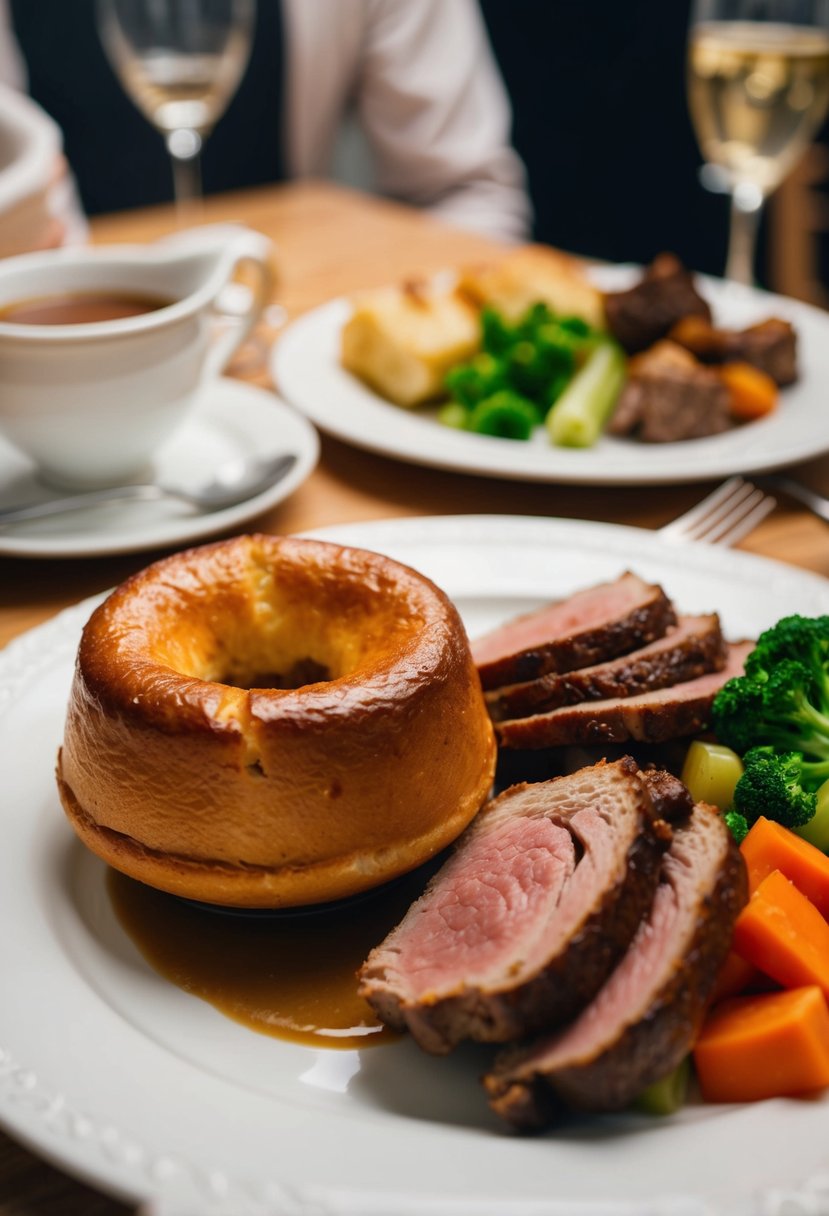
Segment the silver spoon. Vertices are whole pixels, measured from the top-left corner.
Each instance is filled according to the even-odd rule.
[[[212,480],[197,489],[190,490],[160,483],[132,484],[81,492],[25,505],[0,509],[0,526],[41,518],[104,504],[125,501],[153,501],[171,499],[187,504],[202,513],[217,512],[253,498],[283,478],[295,465],[297,458],[293,453],[249,461],[241,458],[218,467]]]

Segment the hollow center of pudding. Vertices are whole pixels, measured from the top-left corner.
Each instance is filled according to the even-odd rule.
[[[295,689],[352,675],[398,652],[424,626],[424,617],[412,595],[381,573],[330,571],[323,567],[278,568],[255,565],[243,579],[213,586],[206,602],[192,596],[192,611],[186,611],[186,627],[160,627],[154,637],[154,658],[184,675],[241,688]]]

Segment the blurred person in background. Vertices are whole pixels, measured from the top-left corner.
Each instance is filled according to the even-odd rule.
[[[205,193],[297,178],[329,176],[343,116],[354,111],[366,138],[371,159],[372,185],[380,193],[426,209],[440,218],[506,240],[522,239],[529,234],[530,212],[522,163],[509,142],[510,108],[475,0],[259,0],[252,55],[239,89],[204,147],[203,174]],[[0,0],[0,79],[27,91],[58,122],[86,212],[90,214],[167,201],[173,196],[169,160],[162,138],[126,97],[105,56],[96,28],[94,0]]]
[[[710,194],[700,183],[701,156],[687,110],[685,61],[691,0],[628,0],[623,5],[610,0],[579,3],[563,0],[479,0],[513,105],[515,144],[527,164],[538,238],[586,255],[611,261],[647,262],[662,249],[671,249],[694,268],[722,274],[726,247],[728,204],[725,196]]]
[[[84,239],[86,231],[62,151],[61,131],[44,111],[27,97],[1,83],[5,80],[16,80],[20,73],[21,66],[14,41],[0,10],[0,258],[31,250],[47,249]]]

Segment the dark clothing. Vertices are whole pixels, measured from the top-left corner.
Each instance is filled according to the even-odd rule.
[[[685,54],[690,0],[593,0],[479,0],[514,107],[514,142],[528,167],[530,191],[536,211],[536,238],[579,253],[615,261],[647,262],[661,250],[674,250],[689,266],[722,274],[726,249],[728,206],[726,198],[708,193],[699,183],[698,170],[702,162],[686,107]]]
[[[66,154],[75,175],[85,210],[91,214],[171,200],[173,192],[171,166],[163,137],[127,97],[104,52],[96,28],[94,0],[10,0],[13,25],[27,65],[30,92],[63,130]],[[279,0],[260,0],[251,59],[235,96],[205,143],[202,159],[203,189],[208,193],[281,180],[285,177],[279,142],[282,95],[282,32]]]

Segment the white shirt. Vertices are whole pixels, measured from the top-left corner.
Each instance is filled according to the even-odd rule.
[[[283,138],[287,170],[292,178],[329,177],[337,138],[345,114],[354,106],[371,151],[377,191],[427,209],[447,221],[507,240],[519,240],[529,235],[530,211],[522,162],[509,144],[510,108],[475,0],[282,0],[286,70]],[[22,67],[9,23],[7,0],[0,0],[0,80],[24,88]]]

